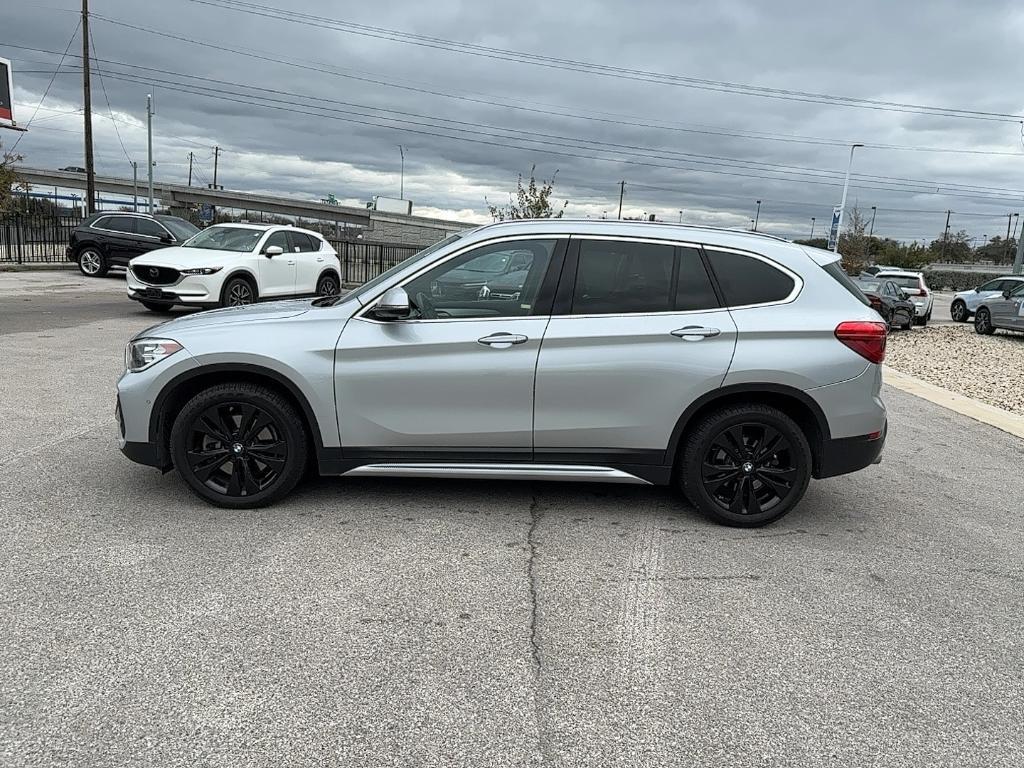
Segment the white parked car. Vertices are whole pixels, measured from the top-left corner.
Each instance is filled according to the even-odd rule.
[[[335,250],[317,233],[289,226],[272,226],[245,224],[221,224],[207,228],[179,246],[160,249],[131,259],[127,273],[127,295],[153,311],[165,311],[175,305],[207,307],[243,305],[266,299],[318,295],[327,296],[340,294],[340,264]]]
[[[891,270],[877,273],[873,278],[879,280],[883,278],[890,280],[903,290],[914,304],[915,308],[914,324],[924,326],[931,318],[934,298],[926,283],[923,273],[910,271],[896,270]]]

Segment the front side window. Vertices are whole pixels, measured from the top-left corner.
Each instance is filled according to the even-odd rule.
[[[793,278],[770,264],[754,257],[732,252],[707,249],[709,261],[721,287],[728,306],[737,307],[783,301],[792,293],[795,285]]]
[[[509,241],[485,245],[468,251],[409,281],[404,286],[420,319],[529,316],[533,311],[543,277],[550,263],[557,239]]]
[[[252,252],[264,234],[265,230],[261,229],[225,226],[215,226],[204,230],[182,245],[182,247],[239,252]]]
[[[993,280],[981,285],[978,289],[979,292],[983,292],[1005,290],[1002,280]]]

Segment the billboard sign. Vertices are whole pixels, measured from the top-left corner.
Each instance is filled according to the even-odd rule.
[[[839,233],[839,228],[842,208],[836,205],[833,210],[832,222],[829,234],[828,249],[831,250],[835,250]]]
[[[204,203],[200,206],[199,213],[199,218],[201,222],[208,224],[213,222],[215,215],[214,206],[208,203]]]
[[[13,127],[15,124],[13,113],[13,84],[11,62],[7,59],[0,58],[0,126]]]

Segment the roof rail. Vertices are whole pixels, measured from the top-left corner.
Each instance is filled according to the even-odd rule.
[[[563,217],[559,221],[594,224],[619,222],[623,223],[679,229],[679,228],[705,231],[722,232],[759,237],[788,243],[793,241],[780,236],[762,232],[725,227],[718,227],[709,225],[683,224],[671,222],[612,219],[575,218]],[[489,227],[523,224],[537,219],[517,219],[497,222],[482,226]]]

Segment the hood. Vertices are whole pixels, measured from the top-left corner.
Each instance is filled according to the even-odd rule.
[[[177,318],[142,331],[135,338],[159,335],[165,335],[173,338],[176,333],[188,332],[213,326],[222,326],[243,323],[248,324],[292,318],[308,313],[314,300],[310,299],[294,299],[260,303],[245,306],[208,310]]]
[[[224,260],[235,260],[242,256],[251,255],[243,252],[227,251],[197,248],[184,248],[177,245],[151,251],[131,259],[131,265],[172,267],[179,270],[198,267],[211,266],[228,266],[229,262]]]

